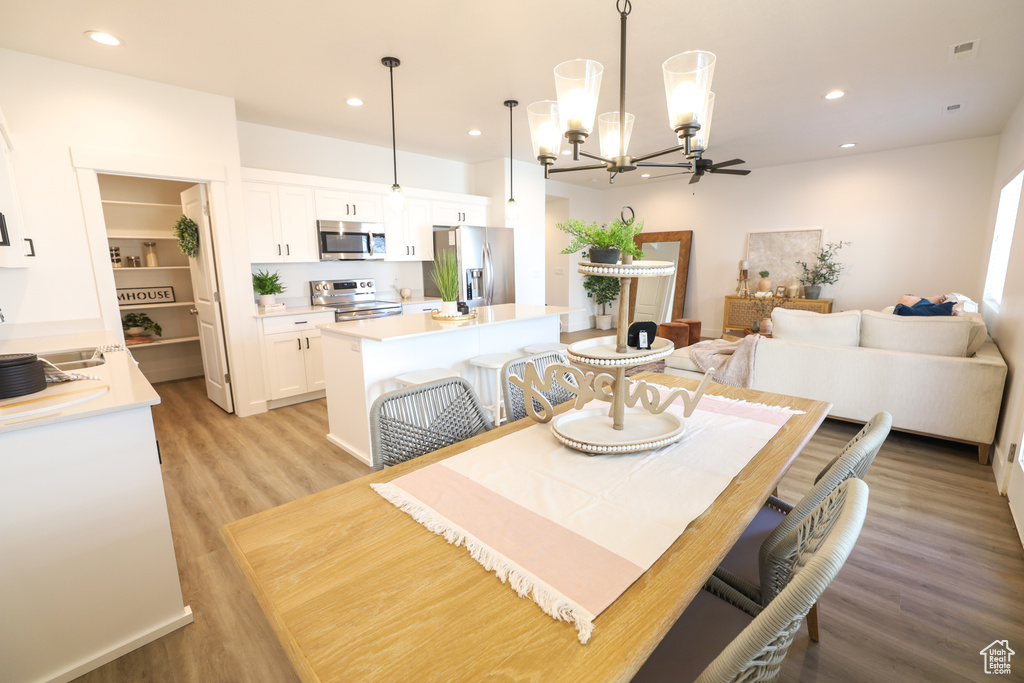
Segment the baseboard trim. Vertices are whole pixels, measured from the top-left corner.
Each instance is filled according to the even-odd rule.
[[[46,679],[47,683],[67,683],[118,658],[123,655],[158,639],[163,636],[194,622],[191,606],[185,606],[181,615],[175,617],[152,629],[108,650],[99,653],[68,670]]]
[[[370,454],[364,456],[357,452],[349,445],[346,442],[330,433],[326,435],[327,440],[334,445],[337,446],[349,454],[368,465],[373,465]]]

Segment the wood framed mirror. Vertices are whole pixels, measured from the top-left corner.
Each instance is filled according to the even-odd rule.
[[[660,323],[682,318],[685,300],[692,235],[692,231],[670,231],[666,232],[643,232],[634,237],[634,241],[644,252],[644,261],[672,261],[676,267],[675,276],[652,278],[633,278],[630,288],[630,311],[632,315],[631,323],[636,321],[651,320]]]

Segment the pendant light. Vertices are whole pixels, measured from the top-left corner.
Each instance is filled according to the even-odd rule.
[[[400,66],[400,59],[392,57],[384,57],[381,61],[383,65],[389,68],[391,100],[392,135],[393,157],[394,180],[389,197],[389,203],[392,208],[397,211],[403,210],[404,202],[404,195],[401,187],[397,181],[397,158],[395,124],[394,88],[393,73],[393,68]]]
[[[505,221],[507,226],[513,227],[518,218],[518,207],[514,198],[513,183],[513,128],[512,109],[518,105],[518,101],[513,99],[504,101],[504,106],[509,107],[510,123],[510,169],[509,178],[510,196],[506,204]]]

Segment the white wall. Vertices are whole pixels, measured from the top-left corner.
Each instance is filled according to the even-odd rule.
[[[614,215],[605,216],[601,211],[602,195],[600,191],[558,181],[547,180],[544,187],[549,202],[558,208],[546,218],[545,233],[545,244],[549,259],[546,265],[546,277],[552,280],[552,286],[560,288],[565,294],[566,305],[579,309],[569,315],[567,331],[575,331],[592,328],[594,324],[593,317],[598,307],[586,295],[583,285],[583,276],[577,272],[576,265],[581,259],[578,253],[573,255],[561,255],[560,251],[569,244],[569,238],[555,228],[555,224],[571,217],[588,222],[608,222]],[[544,172],[538,165],[534,165],[534,173],[542,178]],[[555,269],[563,269],[563,275],[556,274]]]
[[[1024,340],[1024,212],[1019,212],[1014,234],[1002,303],[996,311],[987,305],[983,309],[989,329],[1008,365],[1008,376],[1000,425],[997,432],[993,458],[994,476],[1002,491],[1006,485],[1007,459],[1011,443],[1020,443],[1024,413]],[[1024,97],[1016,107],[1000,138],[994,180],[991,190],[987,229],[989,236],[984,254],[986,268],[998,199],[1002,187],[1024,169]],[[1018,528],[1024,530],[1023,519],[1018,519]]]
[[[709,175],[691,187],[684,177],[606,190],[601,196],[604,216],[617,215],[622,205],[630,205],[645,222],[645,231],[694,230],[684,316],[702,320],[705,337],[721,334],[724,296],[736,292],[737,262],[745,256],[747,233],[822,227],[825,242],[851,241],[838,255],[846,268],[837,284],[823,289],[822,297],[834,297],[836,309],[878,309],[894,304],[902,293],[935,294],[958,290],[979,301],[987,259],[986,240],[990,232],[989,211],[998,138],[987,137],[814,162],[758,169],[746,177]]]

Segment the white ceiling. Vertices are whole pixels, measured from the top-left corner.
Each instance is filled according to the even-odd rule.
[[[553,65],[578,56],[596,59],[606,67],[598,112],[618,110],[619,22],[614,0],[395,0],[361,3],[332,0],[177,0],[173,3],[132,0],[4,0],[0,33],[2,47],[232,97],[240,120],[390,147],[388,73],[379,58],[396,55],[403,63],[395,72],[398,149],[473,163],[508,155],[508,110],[501,102],[512,97],[522,104],[514,110],[515,159],[532,160],[525,105],[554,97]],[[1017,0],[634,0],[628,28],[627,110],[637,115],[630,151],[639,155],[676,144],[668,123],[660,65],[668,57],[691,48],[709,50],[718,55],[713,87],[717,98],[709,158],[719,161],[741,156],[754,168],[997,134],[1024,92],[1024,2]],[[946,63],[950,45],[980,38],[978,57],[966,63]],[[607,186],[606,172],[558,175],[559,180]],[[86,30],[108,31],[125,41],[115,49],[85,39]],[[837,88],[848,92],[842,100],[826,101],[822,95]],[[962,104],[959,115],[942,115],[948,104]],[[344,104],[353,95],[366,101],[360,109]],[[856,142],[854,150],[840,150],[839,143]],[[470,128],[483,130],[483,136],[469,137]],[[586,147],[597,154],[596,138]],[[636,180],[634,172],[616,184]],[[718,176],[715,182],[743,182]]]

